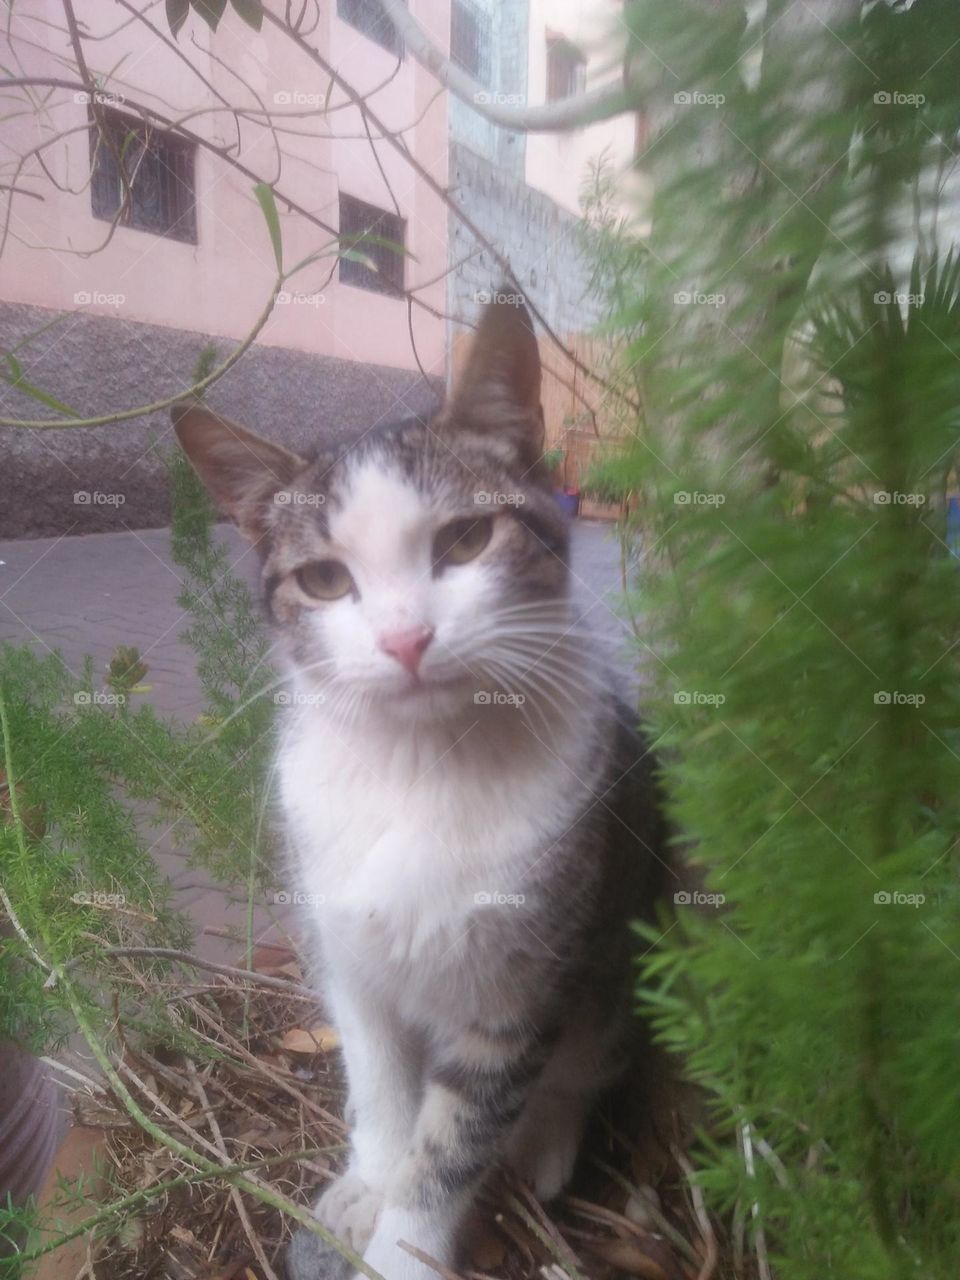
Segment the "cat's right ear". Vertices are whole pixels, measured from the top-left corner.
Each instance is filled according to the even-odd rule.
[[[308,464],[299,456],[223,418],[199,402],[181,401],[171,408],[171,417],[180,443],[203,483],[220,508],[233,519],[242,533],[252,541],[258,540],[266,530],[265,514],[274,495],[291,483],[296,474]]]

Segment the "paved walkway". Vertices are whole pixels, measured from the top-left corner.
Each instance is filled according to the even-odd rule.
[[[146,530],[62,538],[0,542],[0,640],[29,645],[41,654],[58,649],[70,670],[79,674],[85,657],[91,656],[100,674],[119,644],[135,645],[148,664],[149,699],[159,712],[191,720],[204,710],[193,650],[178,638],[190,619],[176,603],[181,572],[171,559],[168,530]],[[629,661],[626,625],[616,616],[620,577],[618,549],[609,525],[578,522],[574,532],[573,569],[579,606],[622,657],[625,669]],[[236,960],[236,946],[205,930],[244,926],[241,903],[203,872],[187,867],[187,851],[164,839],[155,847],[160,863],[174,884],[176,905],[192,914],[198,928],[197,950],[209,958]],[[254,587],[257,581],[257,558],[231,527],[222,525],[218,533],[230,549],[230,564]],[[257,920],[258,936],[267,936],[274,922],[262,912]]]

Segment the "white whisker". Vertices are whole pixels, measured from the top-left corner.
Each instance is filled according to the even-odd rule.
[[[529,670],[518,671],[510,659],[500,656],[492,661],[519,680],[521,689],[527,688],[533,690],[534,698],[542,698],[555,710],[557,714],[569,724],[569,718],[551,692],[551,686],[557,694],[565,697],[570,705],[576,705],[576,700],[571,691],[555,682],[537,679]]]

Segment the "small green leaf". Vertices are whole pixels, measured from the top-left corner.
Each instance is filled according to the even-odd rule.
[[[190,0],[165,0],[166,14],[172,36],[175,38],[183,25],[189,13]]]
[[[192,7],[203,19],[215,33],[226,6],[226,0],[190,0]]]
[[[344,256],[339,251],[338,247],[335,243],[328,248],[312,253],[300,261],[292,268],[288,271],[284,273],[286,279],[289,279],[302,270],[311,265],[315,262],[331,256]]]
[[[18,341],[10,350],[7,354],[8,358],[14,352],[18,351],[27,346],[37,338],[41,336],[56,325],[60,323],[73,313],[68,311],[63,311],[45,323],[37,329],[27,334]]]
[[[341,251],[339,258],[361,264],[371,271],[377,273],[379,269],[375,261],[368,255],[357,250],[350,249]]]
[[[265,183],[257,183],[254,188],[254,193],[261,207],[269,232],[273,248],[278,271],[282,271],[282,237],[279,216],[272,188]]]
[[[263,16],[263,8],[261,0],[231,0],[231,4],[234,10],[244,22],[255,30],[259,32],[262,26]]]
[[[19,363],[10,352],[4,354],[12,372],[12,376],[5,373],[0,373],[0,379],[20,391],[59,413],[72,417],[80,417],[79,413],[43,390],[35,386],[23,377],[22,369]]]
[[[339,236],[340,244],[349,246],[372,245],[382,246],[401,256],[408,258],[414,261],[418,261],[415,255],[401,244],[393,240],[371,232],[357,232]],[[340,256],[347,256],[347,251],[343,251]]]

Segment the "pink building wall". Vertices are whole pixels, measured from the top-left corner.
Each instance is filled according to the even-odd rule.
[[[202,147],[196,157],[198,242],[195,246],[119,225],[104,248],[110,225],[91,215],[87,106],[68,90],[56,89],[44,108],[5,121],[0,142],[4,174],[16,156],[70,127],[77,131],[43,152],[52,182],[34,160],[16,184],[42,195],[42,201],[18,196],[13,202],[8,241],[0,258],[0,299],[60,310],[86,312],[240,339],[251,328],[269,296],[275,272],[269,236],[249,180]],[[338,189],[386,209],[394,207],[355,107],[288,122],[307,137],[282,136],[282,158],[269,130],[243,122],[238,159],[333,227],[338,223]],[[326,279],[332,259],[303,271],[286,286],[293,298],[321,294],[316,300],[278,304],[258,341],[263,344],[401,368],[415,368],[405,301]],[[237,125],[228,111],[185,117],[220,103],[165,42],[106,0],[79,0],[75,11],[87,31],[108,38],[84,43],[91,70],[103,76],[105,92],[153,107],[222,147],[237,144]],[[267,22],[256,34],[228,7],[215,35],[192,13],[177,41],[209,84],[232,104],[282,113],[324,106],[327,77]],[[360,90],[374,90],[368,103],[392,129],[403,129],[409,148],[442,188],[447,185],[447,101],[430,75],[407,55],[391,80],[397,58],[336,17],[336,3],[320,4],[320,23],[309,41]],[[447,218],[444,204],[385,141],[375,148],[406,219],[407,286],[438,278],[417,296],[438,311],[444,310]],[[18,0],[10,17],[10,45],[2,61],[33,74],[74,79],[73,60],[58,0]],[[414,306],[413,324],[419,358],[428,372],[443,375],[445,360],[445,322]],[[285,263],[291,264],[330,245],[330,237],[281,205]],[[449,11],[449,0],[411,0],[411,11],[437,30],[449,31],[449,21],[437,22],[438,5]],[[169,39],[163,5],[154,5],[147,15]],[[335,89],[328,106],[338,108],[346,98]],[[94,295],[94,302],[77,304],[82,294]]]
[[[603,155],[621,187],[620,210],[625,217],[645,223],[651,192],[648,178],[635,164],[637,125],[634,113],[627,113],[582,129],[559,133],[530,134],[526,142],[526,181],[569,212],[579,214],[581,186],[590,174],[591,168]],[[547,79],[547,34],[557,32],[574,43],[586,58],[584,91],[591,91],[616,82],[621,73],[626,37],[622,19],[622,0],[529,0],[528,87],[531,103],[545,102]]]

